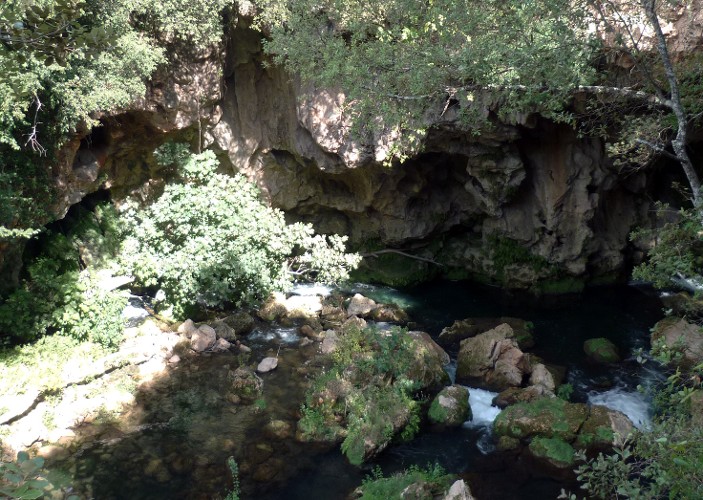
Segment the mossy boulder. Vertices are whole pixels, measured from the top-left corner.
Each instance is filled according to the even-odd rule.
[[[551,438],[539,437],[535,437],[530,443],[528,448],[530,452],[534,457],[546,462],[559,469],[567,469],[572,468],[575,462],[575,450],[569,443],[558,437]]]
[[[531,402],[541,398],[554,396],[554,393],[541,385],[534,385],[524,388],[511,387],[501,392],[492,399],[492,404],[503,409],[514,404],[521,403]]]
[[[415,331],[411,331],[407,334],[412,340],[412,347],[413,359],[406,374],[409,379],[417,382],[421,389],[431,389],[438,390],[450,382],[449,376],[445,370],[450,361],[449,355],[425,332]]]
[[[247,311],[240,310],[229,316],[225,317],[222,321],[232,329],[235,335],[245,335],[249,333],[253,330],[255,325],[254,319]]]
[[[558,398],[548,397],[525,403],[518,403],[508,407],[500,413],[494,422],[494,431],[498,437],[505,435],[515,438],[522,439],[534,436],[549,437],[557,437],[569,442],[574,440],[580,428],[588,416],[588,408],[585,404],[577,403],[570,403]]]
[[[286,306],[286,298],[284,294],[277,292],[273,293],[266,299],[257,312],[257,314],[262,320],[271,322],[279,320],[287,314],[288,310]]]
[[[452,385],[441,390],[437,396],[433,399],[428,412],[428,418],[431,423],[444,427],[459,427],[466,421],[472,418],[471,410],[469,404],[469,390],[465,387],[457,385]]]
[[[230,384],[230,393],[237,398],[244,402],[251,402],[261,396],[263,389],[263,381],[251,368],[240,367],[235,370],[228,373],[228,377]]]
[[[583,347],[584,351],[589,359],[598,363],[618,363],[621,359],[617,346],[609,340],[601,337],[585,340]]]
[[[606,452],[612,448],[612,446],[621,442],[633,431],[634,427],[632,423],[627,416],[620,412],[600,405],[590,407],[588,416],[578,433],[575,443],[576,448],[583,448],[588,450],[592,453],[602,451]]]

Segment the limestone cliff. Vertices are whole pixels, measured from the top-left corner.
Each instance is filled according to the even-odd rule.
[[[387,137],[352,139],[343,110],[344,95],[332,89],[307,89],[280,68],[266,63],[260,34],[248,28],[246,19],[241,19],[223,45],[199,54],[180,53],[152,80],[148,95],[129,109],[102,117],[103,126],[80,136],[66,146],[54,173],[60,196],[54,211],[59,217],[88,192],[109,187],[116,198],[136,189],[146,198],[160,185],[150,151],[169,138],[188,141],[196,148],[212,147],[233,171],[241,171],[258,184],[271,204],[284,210],[290,218],[312,221],[320,231],[349,234],[353,246],[368,251],[394,247],[439,262],[440,266],[408,260],[399,264],[385,259],[367,259],[377,267],[395,265],[407,273],[395,282],[403,282],[411,270],[426,277],[437,273],[497,282],[516,289],[549,282],[560,286],[544,290],[561,290],[619,274],[625,262],[628,232],[642,219],[650,204],[646,196],[647,180],[643,171],[622,179],[612,166],[599,139],[580,138],[570,129],[533,116],[518,116],[510,123],[497,123],[479,136],[463,129],[451,112],[435,114],[422,153],[400,165],[384,166],[381,161],[387,156]]]

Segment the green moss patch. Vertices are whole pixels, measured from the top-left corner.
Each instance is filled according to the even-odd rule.
[[[575,450],[571,445],[562,439],[558,438],[553,438],[535,437],[529,445],[529,450],[535,457],[543,459],[558,468],[568,468],[574,465],[574,458]]]

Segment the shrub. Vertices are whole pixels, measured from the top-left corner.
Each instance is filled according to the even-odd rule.
[[[678,372],[670,377],[665,386],[656,393],[654,398],[656,414],[651,429],[634,433],[627,442],[615,448],[613,453],[588,459],[582,451],[576,455],[584,463],[576,469],[581,488],[588,492],[589,497],[606,499],[615,498],[648,499],[676,499],[703,498],[703,430],[699,423],[700,415],[693,415],[701,409],[691,410],[690,401],[693,391],[701,389],[700,376],[703,371],[703,365],[698,365],[693,376],[682,378]],[[576,495],[563,492],[561,498],[577,499]]]
[[[416,466],[411,466],[407,470],[386,478],[379,467],[375,467],[372,474],[364,478],[361,488],[361,500],[385,500],[395,498],[400,498],[403,491],[412,484],[425,484],[433,496],[443,496],[453,480],[454,476],[446,473],[440,465],[434,464],[423,469]]]
[[[66,234],[50,230],[43,237],[42,251],[27,265],[27,275],[20,287],[11,294],[0,307],[0,332],[4,333],[2,343],[6,345],[17,341],[30,341],[48,333],[54,333],[71,337],[77,340],[87,340],[99,343],[107,347],[114,347],[121,341],[124,323],[120,315],[128,299],[123,292],[107,290],[100,287],[101,275],[96,273],[95,267],[105,265],[116,248],[113,216],[108,208],[102,206],[94,214],[85,210],[79,210],[73,228]],[[81,255],[94,267],[82,269]]]
[[[239,306],[260,300],[273,290],[287,288],[293,279],[313,278],[319,281],[336,281],[347,277],[348,270],[357,265],[359,257],[343,253],[345,237],[316,235],[310,225],[285,223],[283,213],[267,206],[260,200],[258,190],[241,175],[230,176],[217,173],[218,163],[213,152],[208,151],[198,155],[188,155],[183,147],[169,145],[156,150],[157,161],[174,163],[178,168],[180,178],[166,185],[164,192],[152,205],[144,208],[133,206],[124,213],[126,231],[121,254],[121,265],[144,286],[161,288],[176,317],[191,315],[198,306],[221,307],[233,303]]]
[[[372,328],[352,329],[341,336],[334,352],[332,367],[314,380],[306,396],[306,401],[302,408],[300,428],[308,439],[334,440],[343,438],[341,449],[353,465],[361,464],[371,450],[367,449],[369,442],[383,448],[399,431],[399,437],[404,440],[412,439],[418,430],[420,421],[419,414],[420,405],[413,397],[418,387],[418,382],[410,379],[407,373],[414,355],[414,345],[408,336],[406,330],[396,327],[387,332],[380,332]]]

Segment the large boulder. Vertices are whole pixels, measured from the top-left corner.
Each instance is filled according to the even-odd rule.
[[[501,391],[511,387],[517,387],[521,386],[524,376],[530,372],[530,364],[518,347],[513,335],[513,329],[507,324],[502,324],[493,329],[474,337],[463,340],[460,345],[456,377],[458,382],[481,387],[490,390]]]
[[[285,295],[279,292],[274,292],[266,299],[257,312],[257,315],[262,319],[270,322],[279,320],[287,314],[288,310],[286,306],[286,299]]]
[[[222,321],[232,329],[235,335],[245,335],[249,333],[253,330],[255,325],[254,319],[247,311],[240,310],[229,316],[225,317]]]
[[[588,357],[588,358],[597,363],[618,363],[621,359],[617,346],[612,342],[606,338],[593,338],[585,341],[583,347],[584,351]]]
[[[651,337],[652,341],[653,351],[665,354],[676,364],[687,369],[703,362],[703,334],[700,327],[683,319],[672,317],[668,317],[658,322],[653,328]]]
[[[633,430],[633,424],[625,415],[615,410],[600,406],[589,406],[579,403],[570,403],[555,397],[545,397],[527,403],[520,402],[508,407],[500,413],[494,422],[494,431],[500,442],[511,443],[510,448],[522,445],[528,445],[531,456],[560,469],[564,469],[573,467],[574,449],[585,449],[591,456],[599,452],[607,452],[615,445],[621,443]]]
[[[569,403],[559,398],[547,397],[527,403],[518,403],[508,407],[499,414],[494,422],[494,429],[498,437],[505,435],[513,438],[524,439],[535,436],[550,437],[558,437],[570,442],[574,440],[579,430],[588,416],[588,408],[585,404],[577,403]]]
[[[370,312],[370,318],[377,322],[386,322],[401,325],[406,325],[410,320],[408,314],[400,307],[394,304],[381,304]]]
[[[529,444],[528,449],[531,455],[536,458],[547,463],[555,468],[564,470],[573,468],[575,461],[575,451],[573,446],[564,440],[557,437],[549,438],[537,436]]]
[[[305,319],[318,318],[322,308],[322,300],[319,296],[313,295],[292,295],[285,300],[286,313],[286,317],[290,319]]]
[[[449,355],[425,332],[415,331],[407,332],[413,342],[413,352],[414,358],[407,372],[408,378],[419,383],[421,389],[438,389],[450,382],[449,376],[445,370],[450,361]]]
[[[351,299],[349,304],[347,308],[347,315],[352,316],[365,317],[374,310],[377,306],[376,302],[369,298],[357,293]]]
[[[441,390],[431,403],[428,413],[429,422],[444,427],[458,427],[468,420],[472,418],[471,410],[469,404],[469,390],[465,387],[457,385],[452,385]]]
[[[442,500],[476,500],[469,487],[465,482],[465,481],[461,479],[454,482],[445,495]]]
[[[622,443],[626,437],[630,435],[634,429],[633,424],[627,416],[620,412],[600,405],[590,407],[588,416],[586,420],[579,431],[575,444],[576,448],[581,448],[588,449],[592,453],[598,451],[607,451],[615,445]]]
[[[513,331],[512,335],[515,339],[521,349],[527,349],[534,346],[534,339],[532,335],[532,323],[519,318],[505,317],[496,318],[486,317],[479,317],[477,318],[468,318],[456,321],[450,326],[443,329],[438,338],[438,343],[444,346],[456,344],[467,338],[474,337],[495,328],[504,323],[509,325]]]
[[[528,403],[544,397],[552,397],[554,393],[545,388],[543,385],[537,384],[539,385],[532,385],[525,388],[511,387],[501,392],[492,399],[492,404],[502,409],[517,403]]]
[[[202,325],[192,333],[190,341],[192,349],[197,352],[203,352],[213,347],[215,344],[217,336],[215,330],[211,327],[207,325]]]

